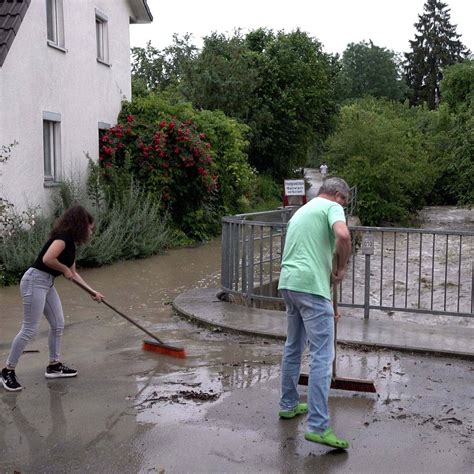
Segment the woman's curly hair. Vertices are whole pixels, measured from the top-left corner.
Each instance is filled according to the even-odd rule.
[[[51,240],[61,235],[66,234],[70,236],[77,244],[83,244],[89,239],[89,226],[94,223],[94,217],[82,206],[76,205],[66,210],[56,222],[49,236]]]

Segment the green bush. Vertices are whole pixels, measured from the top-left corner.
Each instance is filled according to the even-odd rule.
[[[227,214],[236,213],[242,211],[238,203],[251,199],[255,189],[256,179],[256,173],[249,165],[246,152],[248,142],[245,137],[249,132],[249,127],[230,118],[220,111],[195,110],[190,103],[174,102],[162,94],[150,94],[145,97],[134,98],[133,102],[124,102],[119,119],[120,123],[126,123],[127,116],[132,115],[139,121],[151,125],[157,125],[163,120],[170,120],[174,117],[183,122],[191,120],[206,138],[206,142],[210,144],[208,152],[212,158],[215,166],[215,172],[218,177],[218,204],[223,207],[223,213]]]
[[[219,212],[204,216],[199,222],[194,223],[188,215],[201,216],[200,209],[215,210],[216,206],[211,206],[216,200],[218,180],[214,163],[210,151],[211,146],[206,140],[205,134],[199,131],[196,125],[190,120],[181,121],[176,118],[168,120],[163,119],[158,124],[143,122],[132,115],[127,115],[127,125],[119,124],[109,130],[102,136],[99,161],[99,184],[103,185],[110,199],[117,199],[110,190],[119,190],[133,178],[145,191],[150,199],[160,202],[162,208],[170,214],[177,226],[190,236],[196,239],[213,235],[215,224],[219,219]],[[201,228],[209,223],[209,229],[203,233]],[[199,232],[194,232],[194,226],[199,227]]]
[[[358,185],[358,214],[364,225],[379,225],[385,223],[408,224],[416,216],[416,211],[424,205],[427,197],[433,188],[436,172],[429,162],[433,145],[426,130],[431,124],[430,112],[421,108],[409,108],[408,105],[368,98],[353,103],[342,108],[336,133],[328,139],[325,158],[333,172],[347,180],[350,186]]]
[[[26,269],[33,263],[42,247],[46,241],[53,222],[52,219],[37,216],[33,222],[29,224],[25,222],[25,214],[18,214],[13,211],[16,221],[19,225],[14,230],[4,235],[0,240],[0,286],[6,286],[17,283]],[[27,214],[32,215],[29,211]]]
[[[123,195],[122,199],[115,201],[112,206],[99,212],[96,217],[96,229],[90,242],[79,250],[77,258],[78,264],[84,266],[99,266],[117,261],[146,257],[160,252],[174,242],[173,232],[169,224],[167,216],[163,214],[160,204],[142,191],[133,186]]]
[[[436,118],[434,134],[438,140],[433,166],[439,171],[431,201],[436,204],[474,204],[474,61],[466,61],[466,62],[448,67],[443,72],[443,79],[441,83],[441,103],[439,111],[435,113]]]
[[[90,242],[83,246],[79,247],[76,261],[79,266],[100,266],[122,260],[144,257],[159,253],[176,242],[176,234],[170,224],[167,214],[163,213],[160,203],[132,184],[112,204],[103,196],[94,196],[98,199],[94,203],[83,189],[72,181],[63,183],[54,204],[53,216],[49,217],[36,216],[37,210],[31,210],[17,214],[12,206],[9,210],[8,219],[8,229],[0,234],[0,287],[17,283],[24,272],[34,261],[45,242],[54,222],[54,216],[58,216],[70,205],[78,203],[91,210],[95,217],[96,229]]]
[[[277,184],[272,176],[268,174],[258,174],[255,191],[252,200],[247,202],[243,212],[256,212],[272,210],[282,205],[283,186]]]

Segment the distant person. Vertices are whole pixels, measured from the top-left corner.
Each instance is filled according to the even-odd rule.
[[[349,187],[343,179],[334,177],[326,180],[321,187],[317,197],[296,211],[288,224],[279,283],[279,289],[285,301],[288,327],[282,362],[280,407],[279,416],[284,419],[293,418],[298,415],[308,413],[306,440],[338,448],[347,449],[349,442],[336,436],[329,425],[328,398],[332,375],[332,364],[334,357],[334,311],[331,302],[330,283],[337,284],[343,279],[351,249],[351,238],[346,222],[343,208],[349,199]],[[302,354],[307,340],[309,345],[310,367],[308,386],[308,403],[300,403],[297,385],[299,379]],[[333,261],[338,262],[333,269]],[[337,258],[333,259],[335,253]]]
[[[325,161],[321,164],[320,168],[320,172],[322,176],[323,182],[326,180],[328,169],[328,167]]]
[[[77,244],[82,244],[88,241],[92,234],[94,224],[93,217],[81,206],[74,206],[65,211],[55,224],[46,243],[33,264],[24,274],[20,283],[20,290],[23,302],[24,316],[23,323],[20,330],[13,341],[6,364],[1,373],[1,379],[6,391],[20,391],[22,387],[17,378],[15,370],[18,362],[27,344],[36,334],[43,314],[46,318],[50,326],[49,339],[49,362],[45,372],[45,378],[75,377],[78,371],[68,367],[61,362],[60,355],[60,347],[64,326],[64,317],[61,302],[54,286],[54,281],[57,276],[61,275],[70,280],[74,278],[89,287],[76,271],[75,256]],[[96,291],[93,300],[100,302],[104,296]]]

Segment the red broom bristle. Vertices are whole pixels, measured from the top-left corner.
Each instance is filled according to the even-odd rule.
[[[162,345],[149,341],[143,341],[143,350],[150,351],[170,356],[176,358],[186,358],[187,356],[185,350],[182,348],[177,348],[170,346]]]

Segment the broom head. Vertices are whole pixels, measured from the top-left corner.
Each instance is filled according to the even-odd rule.
[[[376,393],[375,383],[371,380],[353,379],[337,377],[331,380],[331,388],[335,389],[359,392]]]
[[[187,358],[186,353],[184,348],[175,347],[155,341],[147,340],[143,340],[143,350],[154,352],[166,355],[177,358]]]
[[[336,389],[350,391],[370,393],[376,393],[375,383],[371,380],[355,379],[336,377],[331,380],[331,389]],[[299,378],[299,384],[308,386],[308,374],[302,373]]]

